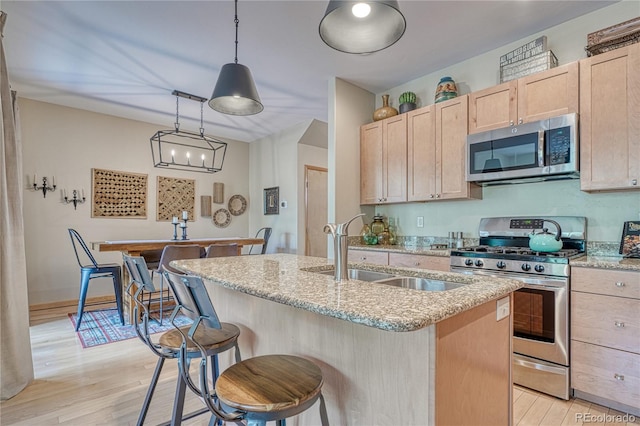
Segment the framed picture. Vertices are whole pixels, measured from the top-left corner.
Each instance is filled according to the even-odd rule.
[[[624,223],[620,245],[619,254],[621,254],[625,257],[636,258],[640,258],[640,221],[628,221]]]
[[[268,188],[264,189],[264,215],[275,215],[279,214],[279,187]]]

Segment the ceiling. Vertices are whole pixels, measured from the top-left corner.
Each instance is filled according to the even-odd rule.
[[[3,39],[12,87],[23,97],[157,124],[163,128],[172,128],[176,114],[176,99],[171,93],[174,89],[206,98],[210,97],[221,67],[234,59],[234,1],[19,1],[3,0],[1,7],[8,15]],[[241,117],[223,115],[203,105],[205,134],[250,142],[311,119],[328,121],[328,81],[335,75],[375,94],[611,4],[616,1],[399,1],[400,7],[407,21],[407,29],[402,39],[390,48],[370,55],[350,55],[333,50],[323,43],[318,34],[318,24],[329,2],[310,0],[286,1],[262,0],[241,0],[238,5],[239,29],[238,61],[251,69],[265,109],[258,115]],[[181,98],[179,108],[181,128],[196,131],[200,126],[200,103]]]

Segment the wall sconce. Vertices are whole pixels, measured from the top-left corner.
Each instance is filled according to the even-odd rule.
[[[73,191],[72,189],[72,197],[70,198],[68,197],[67,192],[66,190],[63,190],[63,197],[66,204],[72,203],[74,207],[74,210],[77,210],[77,205],[80,204],[84,203],[86,200],[85,196],[84,189],[82,189],[82,195],[80,198],[80,193],[78,190],[74,189]]]
[[[223,204],[224,202],[224,183],[216,182],[214,182],[213,187],[213,202],[217,204]]]
[[[37,174],[34,174],[33,185],[33,189],[36,191],[42,191],[44,197],[46,198],[46,193],[55,191],[56,187],[55,178],[55,176],[52,176],[52,186],[48,186],[48,180],[46,176],[42,178],[42,186],[37,186]]]

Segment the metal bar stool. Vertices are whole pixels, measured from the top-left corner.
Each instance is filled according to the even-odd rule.
[[[213,380],[213,391],[207,376],[209,362],[204,344],[197,336],[204,330],[221,327],[219,320],[203,282],[198,276],[180,275],[165,272],[168,283],[174,291],[179,304],[172,317],[172,322],[179,309],[195,321],[187,332],[181,329],[183,341],[179,363],[180,372],[190,389],[202,398],[217,420],[224,422],[244,422],[248,425],[265,425],[267,421],[277,421],[278,425],[285,425],[286,418],[300,414],[320,400],[320,419],[323,426],[328,425],[326,406],[321,391],[323,380],[322,372],[317,365],[301,357],[288,355],[268,355],[256,357],[233,364]],[[189,341],[193,343],[201,349],[201,358],[198,385],[191,378],[187,358]]]
[[[222,257],[233,256],[238,256],[238,243],[231,243],[229,244],[215,244],[209,245],[203,257],[206,258]]]
[[[212,362],[211,375],[216,378],[219,373],[217,367],[217,354],[235,348],[235,359],[237,363],[241,360],[237,339],[240,333],[239,328],[233,324],[225,323],[219,323],[219,327],[202,329],[195,335],[200,343],[197,347],[192,341],[187,341],[184,348],[182,335],[190,330],[190,326],[186,326],[181,329],[177,328],[166,332],[161,335],[158,342],[154,342],[149,335],[149,324],[150,318],[149,311],[143,300],[143,291],[152,292],[156,291],[144,258],[123,254],[123,260],[131,279],[128,290],[135,282],[137,289],[133,297],[135,303],[134,318],[138,318],[135,327],[136,333],[142,342],[148,346],[158,359],[137,423],[138,426],[143,425],[161,372],[166,359],[177,359],[181,353],[180,348],[184,349],[183,360],[188,369],[190,359],[204,356]],[[164,424],[179,425],[184,420],[209,412],[208,407],[183,416],[183,409],[186,385],[181,373],[177,380],[171,421]],[[177,306],[171,319],[175,319],[178,310]]]

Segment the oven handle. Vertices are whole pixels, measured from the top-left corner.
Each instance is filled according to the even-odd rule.
[[[520,359],[514,358],[513,360],[514,364],[517,364],[521,366],[551,373],[556,374],[562,374],[562,375],[566,374],[566,369],[562,368],[549,366]]]

